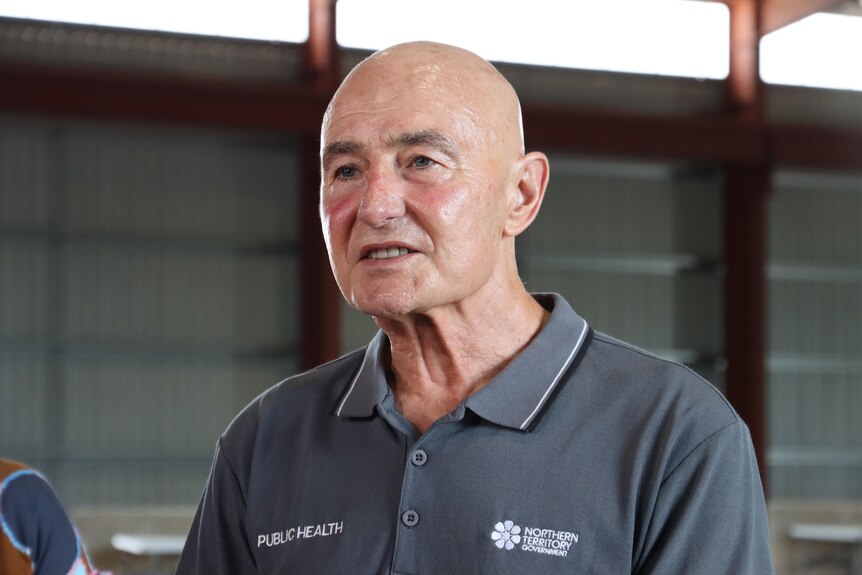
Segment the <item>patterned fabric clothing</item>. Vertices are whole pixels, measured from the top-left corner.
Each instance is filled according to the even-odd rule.
[[[0,575],[95,575],[79,537],[56,495],[45,478],[38,472],[16,462],[0,459],[0,548]]]

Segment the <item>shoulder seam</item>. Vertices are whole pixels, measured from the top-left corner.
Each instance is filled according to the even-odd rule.
[[[711,383],[692,369],[684,364],[661,357],[631,344],[621,341],[599,332],[595,332],[594,339],[613,346],[639,355],[646,358],[655,360],[675,367],[681,369],[695,377],[699,383],[706,385],[722,402],[730,411],[736,420],[740,419],[737,413],[724,394],[720,391]]]
[[[337,363],[348,361],[358,354],[364,354],[367,346],[365,346],[346,353],[336,358],[302,372],[293,375],[282,381],[285,381],[303,376],[307,374],[314,373],[324,368]]]
[[[743,423],[738,417],[736,419],[722,426],[711,433],[698,443],[683,457],[680,460],[662,479],[660,486],[663,486],[678,469],[682,466],[684,462],[703,446],[723,431]]]
[[[230,460],[226,449],[223,444],[224,433],[218,437],[217,445],[218,451],[224,459],[227,466],[234,478],[237,484],[240,488],[240,492],[243,498],[243,502],[247,507],[247,495],[244,490],[235,469],[233,464]]]

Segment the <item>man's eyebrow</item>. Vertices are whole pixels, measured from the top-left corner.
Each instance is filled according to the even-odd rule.
[[[421,145],[426,145],[440,150],[449,156],[455,158],[459,157],[456,146],[454,142],[433,128],[416,132],[410,132],[401,134],[393,138],[389,144],[393,147],[401,146],[406,147]]]
[[[346,141],[339,141],[333,142],[325,147],[321,157],[323,166],[327,166],[333,159],[335,157],[339,155],[360,153],[365,150],[365,146],[357,142],[348,140]]]
[[[451,158],[456,159],[460,156],[453,141],[434,129],[428,129],[415,132],[406,132],[390,138],[387,143],[387,147],[393,148],[400,147],[410,147],[420,145],[426,145],[440,150]],[[367,151],[367,146],[352,140],[343,140],[330,143],[324,149],[321,157],[323,167],[328,166],[338,155],[359,154]]]

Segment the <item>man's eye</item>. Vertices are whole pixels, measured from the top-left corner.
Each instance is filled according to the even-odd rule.
[[[337,168],[335,174],[337,179],[348,179],[354,177],[356,174],[356,169],[352,166],[342,166]]]
[[[412,160],[413,167],[420,168],[427,168],[433,165],[434,161],[424,156],[415,156]]]

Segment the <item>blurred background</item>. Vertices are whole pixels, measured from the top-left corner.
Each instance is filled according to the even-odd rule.
[[[252,0],[243,3],[150,1],[146,6],[89,0],[72,3],[0,0],[0,455],[26,462],[47,474],[78,526],[96,564],[122,574],[170,572],[201,493],[217,437],[245,404],[279,380],[364,344],[376,330],[370,319],[347,308],[333,284],[317,218],[319,122],[325,105],[344,73],[375,49],[405,40],[430,39],[462,45],[497,63],[522,97],[527,147],[550,154],[551,180],[543,211],[519,242],[519,268],[530,291],[560,291],[594,328],[691,366],[723,390],[751,428],[767,490],[777,573],[862,573],[862,65],[862,6],[854,0],[702,0],[437,2],[432,6],[408,0]]]

